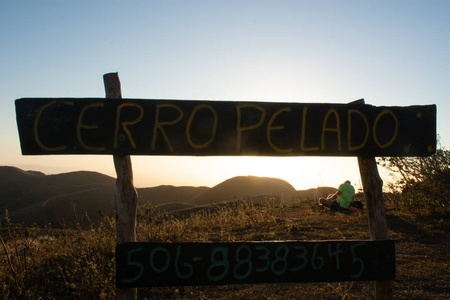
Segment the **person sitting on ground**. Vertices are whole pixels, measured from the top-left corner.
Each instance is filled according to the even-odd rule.
[[[319,204],[323,206],[327,207],[331,209],[343,209],[348,210],[355,194],[355,190],[350,181],[346,180],[344,183],[339,186],[338,191],[334,194],[329,195],[327,198],[319,198]]]

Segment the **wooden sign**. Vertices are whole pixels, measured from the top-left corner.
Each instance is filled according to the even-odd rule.
[[[253,283],[310,282],[356,281],[369,280],[390,280],[395,278],[395,249],[394,242],[390,240],[378,240],[376,241],[310,241],[306,242],[290,241],[268,242],[202,243],[144,243],[140,242],[119,244],[116,248],[116,286],[121,287],[145,287],[234,284]]]
[[[118,99],[25,98],[16,100],[16,112],[22,152],[25,155],[70,154],[162,155],[217,156],[362,156],[427,156],[433,154],[436,148],[436,105],[401,107],[379,107],[368,105],[249,102],[219,101]]]

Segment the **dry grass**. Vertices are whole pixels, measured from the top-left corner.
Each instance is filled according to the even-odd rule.
[[[4,245],[0,253],[0,293],[3,299],[114,299],[114,260],[115,230],[113,222],[107,219],[99,227],[87,229],[57,229],[19,226],[2,219],[1,234]],[[199,212],[180,219],[175,215],[162,215],[149,219],[142,216],[138,228],[139,241],[157,241],[170,242],[189,241],[312,240],[347,239],[369,239],[367,217],[364,212],[345,214],[321,209],[310,203],[292,206],[273,204],[256,205],[239,203],[221,207],[213,212]],[[397,268],[397,278],[394,282],[394,299],[450,299],[450,291],[448,242],[449,210],[436,214],[410,214],[392,209],[388,211],[389,236],[396,240]],[[238,285],[218,286],[154,288],[139,289],[138,294],[141,299],[350,299],[373,299],[373,282],[343,282],[337,283]]]

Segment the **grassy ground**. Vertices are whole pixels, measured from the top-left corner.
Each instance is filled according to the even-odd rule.
[[[102,225],[86,229],[59,229],[18,226],[6,218],[1,224],[2,247],[0,247],[0,299],[114,299],[114,262],[115,228],[113,221],[104,217]],[[369,239],[367,217],[364,211],[348,215],[323,209],[310,202],[300,205],[288,206],[271,204],[263,205],[236,204],[221,208],[214,212],[199,212],[187,218],[179,219],[176,215],[147,218],[141,216],[138,228],[138,241],[178,242],[183,241],[241,241],[292,240]],[[388,207],[389,238],[396,240],[396,259],[397,277],[394,284],[394,299],[450,299],[449,241],[448,236],[450,215],[448,210],[437,213],[417,213],[413,214]],[[180,287],[138,289],[139,299],[351,299],[372,299],[374,290],[372,282],[345,282],[341,283],[277,284]]]

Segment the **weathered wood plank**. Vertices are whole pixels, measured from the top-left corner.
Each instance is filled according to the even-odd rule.
[[[352,281],[390,279],[395,278],[395,250],[394,241],[300,241],[252,242],[178,243],[128,243],[118,245],[116,249],[116,285],[121,286],[138,287],[235,284],[252,283],[315,282]]]
[[[436,146],[436,105],[400,107],[379,107],[368,105],[346,104],[288,103],[217,101],[117,99],[47,99],[29,98],[16,100],[16,112],[22,151],[25,155],[70,154],[164,155],[219,156],[261,155],[270,156],[425,156],[434,154]]]

